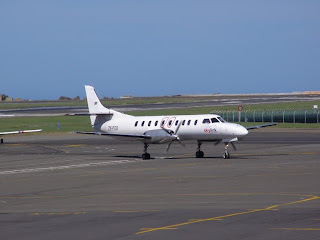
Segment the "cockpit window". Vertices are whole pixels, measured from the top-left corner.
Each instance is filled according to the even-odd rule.
[[[223,118],[219,116],[218,119],[221,120],[219,121],[223,123],[226,122]]]
[[[210,123],[210,120],[208,119],[204,119],[203,122],[203,124],[208,123]]]
[[[211,122],[214,123],[219,123],[219,120],[216,118],[211,118]]]

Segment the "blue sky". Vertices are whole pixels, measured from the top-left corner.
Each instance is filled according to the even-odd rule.
[[[152,96],[184,94],[290,92],[312,90],[320,90],[320,0],[268,0],[262,1],[216,0],[169,0],[156,1],[144,0],[94,0],[90,1],[74,0],[42,0],[36,1],[2,0],[0,4],[0,93],[5,93],[11,96],[27,99],[56,99],[62,96],[84,96],[84,85],[89,84],[94,86],[100,96],[119,97],[123,95]]]

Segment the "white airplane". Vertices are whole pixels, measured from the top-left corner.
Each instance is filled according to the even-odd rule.
[[[195,115],[156,116],[139,116],[137,117],[129,115],[104,107],[101,103],[93,87],[91,86],[85,86],[90,118],[94,132],[77,132],[75,133],[88,134],[105,135],[124,140],[138,140],[144,143],[144,152],[141,159],[150,159],[150,155],[147,151],[149,144],[157,144],[168,143],[166,151],[168,151],[172,143],[176,141],[183,145],[182,141],[189,140],[196,140],[198,146],[196,154],[196,158],[203,158],[205,154],[201,150],[201,146],[203,142],[214,142],[217,144],[221,142],[225,143],[225,149],[223,155],[223,159],[230,158],[228,147],[230,143],[235,148],[234,143],[248,134],[248,130],[275,125],[277,124],[268,124],[250,127],[246,128],[238,124],[226,122],[221,116],[213,114]]]
[[[29,133],[40,132],[43,130],[41,129],[38,129],[34,130],[22,130],[18,131],[4,132],[0,132],[0,135],[5,135],[16,134]],[[4,141],[3,139],[0,139],[0,142],[1,144],[5,142]]]

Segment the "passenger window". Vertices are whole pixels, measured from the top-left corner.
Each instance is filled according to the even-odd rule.
[[[141,125],[142,126],[144,126],[145,121],[143,121]]]
[[[194,125],[197,125],[198,120],[195,120]]]
[[[158,121],[156,121],[155,124],[156,127],[158,125]]]
[[[179,120],[176,120],[175,125],[176,127],[178,124]]]
[[[185,121],[187,120],[183,120],[182,123],[182,125],[185,125]]]
[[[210,120],[208,119],[204,119],[203,122],[203,124],[208,123],[210,123]]]
[[[148,126],[150,127],[152,122],[153,121],[149,121]]]
[[[135,122],[135,127],[137,127],[138,123],[138,121]]]
[[[165,123],[165,121],[164,119],[161,123],[161,127],[163,127]]]
[[[191,121],[192,120],[188,120],[188,125],[190,125]]]
[[[212,123],[214,123],[218,122],[219,124],[219,120],[216,118],[211,118]]]
[[[172,124],[172,120],[170,120],[168,124],[168,125],[170,128]]]

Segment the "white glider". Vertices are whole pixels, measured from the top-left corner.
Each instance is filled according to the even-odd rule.
[[[41,129],[38,129],[34,130],[21,130],[17,131],[5,132],[0,132],[0,135],[7,135],[16,134],[29,133],[40,132],[43,130]],[[2,138],[0,141],[1,145],[4,141]]]

